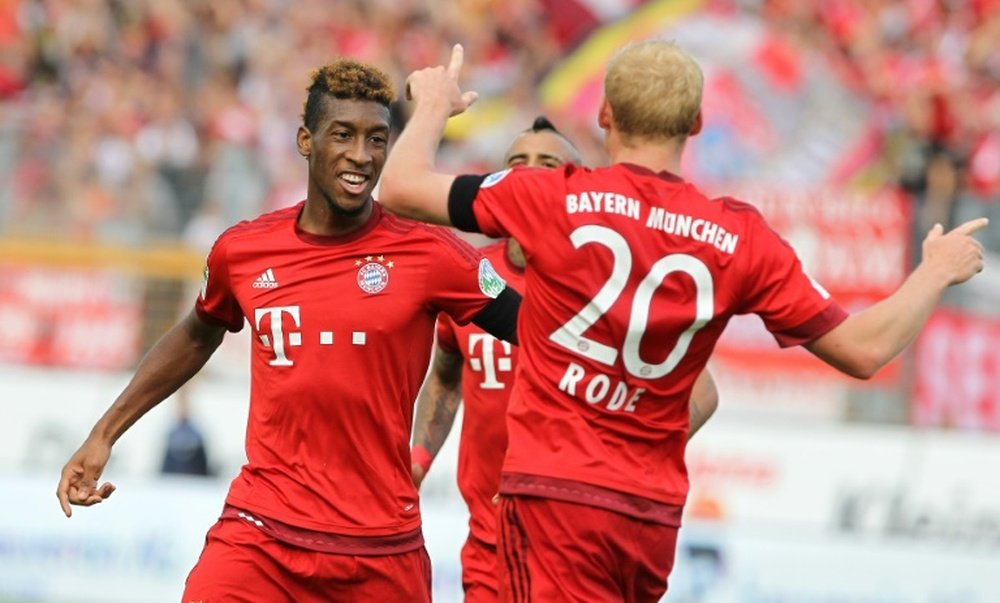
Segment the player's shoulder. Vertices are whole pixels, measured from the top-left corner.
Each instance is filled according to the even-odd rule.
[[[238,240],[264,235],[278,228],[286,226],[289,221],[295,221],[300,211],[303,202],[263,214],[253,219],[241,221],[231,226],[219,235],[216,245],[228,244]]]
[[[383,229],[401,236],[405,236],[409,246],[414,249],[422,249],[431,255],[442,254],[447,254],[468,265],[476,265],[482,257],[481,252],[456,234],[454,230],[446,227],[421,222],[398,216],[388,211],[384,211],[381,225]]]
[[[777,243],[782,246],[791,248],[781,236],[769,223],[757,206],[749,202],[741,200],[731,196],[722,196],[711,199],[711,202],[720,204],[727,215],[736,216],[742,221],[745,233],[755,240],[769,241],[771,243]]]
[[[709,199],[709,202],[721,206],[722,211],[731,216],[737,216],[747,223],[753,225],[768,227],[766,220],[758,207],[751,203],[732,196],[725,195]]]
[[[727,210],[737,212],[747,212],[757,216],[761,216],[759,209],[751,203],[728,195],[721,196],[709,199],[714,203],[719,203]]]

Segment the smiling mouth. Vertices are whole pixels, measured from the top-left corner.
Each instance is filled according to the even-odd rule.
[[[338,178],[343,187],[349,192],[356,194],[363,193],[370,178],[366,175],[357,173],[346,172],[340,174]]]

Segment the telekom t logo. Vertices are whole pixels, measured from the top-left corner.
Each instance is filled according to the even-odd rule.
[[[510,343],[497,339],[491,335],[483,333],[470,334],[469,341],[469,363],[472,370],[484,373],[484,379],[479,386],[484,389],[504,389],[506,385],[497,379],[497,371],[508,372],[512,370],[512,362],[510,357],[512,350]],[[501,357],[497,358],[495,354],[495,343],[501,344]],[[482,354],[477,357],[477,345]]]
[[[300,327],[300,306],[286,306],[281,307],[257,308],[255,312],[255,328],[260,332],[261,320],[265,315],[269,315],[272,347],[275,357],[268,362],[272,366],[292,366],[293,362],[285,354],[285,340],[282,323],[282,314],[286,313],[290,315],[296,327]],[[301,333],[295,332],[289,333],[290,345],[301,345]],[[265,345],[267,344],[266,335],[262,335]]]

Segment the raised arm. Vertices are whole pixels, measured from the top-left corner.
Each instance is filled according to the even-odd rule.
[[[932,228],[923,243],[923,259],[902,285],[890,296],[868,308],[851,316],[828,333],[805,345],[806,349],[835,368],[857,378],[868,379],[912,342],[921,330],[946,289],[950,286],[965,282],[983,269],[983,248],[971,235],[988,225],[986,217],[964,223],[945,235],[939,224]]]
[[[226,329],[205,323],[193,311],[163,336],[143,358],[129,383],[92,429],[88,437],[63,468],[56,495],[67,518],[72,516],[71,505],[88,506],[99,503],[111,495],[115,487],[107,482],[98,487],[98,481],[109,459],[112,446],[138,419],[174,392],[200,370],[221,343]]]
[[[463,60],[463,48],[455,44],[449,65],[423,69],[414,72],[407,78],[406,95],[415,102],[413,112],[387,160],[381,176],[379,198],[381,204],[397,214],[426,222],[452,226],[448,211],[448,198],[455,176],[435,172],[435,157],[448,117],[464,112],[479,96],[474,92],[462,92],[457,83]]]
[[[460,354],[442,348],[438,345],[435,349],[431,372],[418,397],[416,405],[411,466],[413,482],[419,488],[433,460],[437,455],[451,430],[461,399],[460,385],[463,359]]]

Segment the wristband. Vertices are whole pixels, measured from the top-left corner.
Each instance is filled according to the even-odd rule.
[[[433,457],[425,447],[421,446],[414,446],[411,450],[411,462],[420,465],[426,474],[429,470],[433,460]]]

